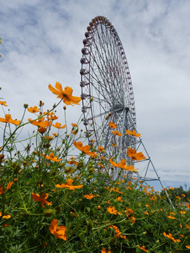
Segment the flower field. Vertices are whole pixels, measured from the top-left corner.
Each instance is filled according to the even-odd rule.
[[[1,252],[21,253],[28,252],[99,252],[104,253],[109,252],[155,252],[190,252],[190,198],[185,206],[179,205],[184,200],[177,197],[174,203],[175,209],[170,205],[164,192],[155,192],[153,187],[144,184],[135,177],[130,182],[126,172],[132,171],[135,176],[138,172],[138,168],[134,168],[133,163],[129,164],[125,159],[118,161],[117,157],[106,157],[104,147],[98,147],[86,145],[81,141],[83,133],[77,123],[72,123],[70,127],[64,122],[59,122],[54,110],[64,102],[63,110],[66,118],[66,106],[79,105],[81,98],[72,95],[73,91],[70,87],[62,88],[61,84],[57,82],[55,86],[49,85],[49,90],[61,100],[49,110],[43,111],[44,106],[42,102],[37,106],[29,107],[25,103],[23,116],[21,120],[13,119],[11,115],[6,112],[0,119],[1,124],[0,163],[0,244]],[[23,142],[24,150],[17,149],[18,133],[29,125],[33,125],[36,131]],[[132,161],[139,161],[145,158],[143,154],[130,147],[125,151]],[[118,132],[116,123],[110,121],[109,126],[113,134],[119,138],[123,135]],[[140,134],[126,129],[126,133],[136,138],[140,137]],[[0,101],[3,111],[7,110],[8,102]],[[70,151],[77,149],[77,155],[72,156]],[[113,172],[116,168],[118,172],[117,177],[113,177]],[[24,115],[30,115],[27,121]]]

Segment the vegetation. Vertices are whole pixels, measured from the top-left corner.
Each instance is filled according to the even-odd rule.
[[[136,174],[138,170],[124,160],[118,161],[116,156],[106,158],[104,148],[93,145],[85,145],[81,142],[82,134],[77,123],[72,123],[71,128],[65,123],[57,122],[58,118],[55,114],[55,108],[63,101],[67,106],[80,103],[80,98],[72,96],[72,90],[69,86],[63,90],[61,84],[57,83],[54,89],[50,84],[49,88],[60,100],[50,111],[43,111],[44,105],[41,101],[39,106],[29,107],[24,104],[24,114],[21,120],[13,119],[9,113],[0,118],[3,140],[1,144],[0,163],[0,247],[2,252],[69,252],[102,252],[155,252],[189,252],[190,246],[190,214],[189,203],[190,199],[182,194],[179,198],[175,197],[176,209],[169,205],[164,191],[160,194],[151,187],[146,185],[134,178],[130,182],[125,172],[132,171]],[[19,131],[30,124],[34,125],[36,129],[28,139],[22,142],[19,138]],[[144,155],[129,147],[126,154],[133,160],[139,160],[144,159]],[[112,132],[120,139],[122,134],[117,131],[117,125],[113,122],[108,122]],[[126,130],[126,134],[132,135],[135,139],[141,136],[134,131]],[[32,113],[36,118],[24,121],[25,113]],[[73,157],[70,152],[74,149],[78,149],[78,155]],[[24,151],[17,147],[20,142],[25,146]],[[0,101],[3,109],[8,105],[5,101]],[[117,169],[117,177],[113,177],[113,172]],[[176,205],[182,202],[187,202],[184,206]],[[168,189],[170,194],[176,190]],[[64,105],[65,118],[67,109]]]

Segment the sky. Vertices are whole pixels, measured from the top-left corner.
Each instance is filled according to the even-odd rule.
[[[48,89],[48,83],[54,85],[58,81],[64,86],[69,86],[73,88],[73,95],[80,96],[81,92],[80,84],[81,52],[83,45],[84,34],[89,23],[95,16],[105,16],[114,26],[122,42],[129,65],[133,86],[135,100],[137,129],[156,169],[165,186],[177,187],[186,185],[190,188],[190,167],[189,163],[190,149],[190,73],[189,69],[190,63],[190,15],[190,0],[160,0],[156,1],[146,0],[103,0],[92,1],[88,0],[8,0],[0,0],[0,36],[2,40],[0,47],[0,84],[2,88],[0,97],[6,100],[13,118],[21,119],[23,111],[23,104],[27,103],[31,106],[38,105],[40,99],[44,102],[46,109],[50,109],[52,104],[57,102],[56,98]],[[68,122],[74,122],[81,114],[81,106],[71,108],[67,107]],[[59,113],[63,116],[62,105]],[[0,117],[5,116],[1,110]],[[28,112],[27,117],[32,117]],[[6,114],[9,109],[5,108]]]

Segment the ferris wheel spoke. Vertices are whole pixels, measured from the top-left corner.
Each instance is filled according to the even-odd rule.
[[[96,72],[94,75],[90,74],[91,78],[95,80],[96,81],[95,85],[93,82],[92,85],[96,91],[98,91],[107,102],[110,103],[110,99],[112,100],[118,101],[116,102],[119,103],[119,101],[117,97],[113,97],[113,96],[110,98],[111,94],[109,92],[106,88],[105,85],[104,86],[100,80],[96,75]],[[97,85],[98,83],[98,87]],[[101,89],[101,93],[100,91]]]
[[[98,60],[97,62],[95,55],[92,53],[91,52],[94,61],[96,64],[99,70],[101,75],[103,75],[103,78],[102,79],[104,84],[105,80],[109,83],[108,77],[109,75],[108,76],[109,71],[108,73],[108,68],[106,63],[102,56],[103,56],[103,53],[101,52],[100,51],[97,47],[97,45],[94,41],[94,45],[96,49],[97,54],[98,54],[100,64],[99,62],[98,64]],[[110,90],[109,93],[111,90],[110,88]]]
[[[102,77],[102,71],[100,67],[100,65],[99,67],[97,63],[98,68],[99,72],[99,73],[101,77],[100,80],[97,75],[98,74],[96,74],[94,69],[92,69],[93,72],[96,77],[96,78],[91,74],[90,74],[92,78],[96,80],[98,84],[101,84],[101,86],[107,93],[107,95],[108,93],[110,97],[111,95],[116,93],[117,94],[118,94],[117,90],[114,90],[114,92],[109,92],[111,91],[107,90],[107,86],[104,84],[107,83],[109,84],[109,81],[105,80],[107,78]],[[115,96],[113,97],[111,98],[113,99],[118,100],[116,96]]]

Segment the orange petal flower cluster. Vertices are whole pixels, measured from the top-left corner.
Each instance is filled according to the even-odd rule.
[[[142,135],[140,133],[136,133],[136,131],[135,130],[131,131],[130,130],[126,130],[126,134],[137,137],[140,137]]]
[[[13,183],[13,181],[10,181],[7,186],[7,190],[9,190],[11,187]]]
[[[114,225],[112,225],[108,226],[108,227],[115,230],[115,236],[118,237],[122,238],[128,241],[128,238],[127,240],[126,236],[121,235],[121,232],[118,227]]]
[[[105,151],[104,147],[98,146],[98,151],[101,152],[105,152]]]
[[[70,160],[72,161],[68,161],[68,164],[73,164],[77,166],[78,164],[78,162],[74,160]]]
[[[167,234],[164,232],[163,231],[163,235],[168,238],[175,242],[181,242],[181,240],[179,239],[175,239],[172,235],[171,233]]]
[[[101,253],[112,253],[112,251],[110,250],[106,251],[106,249],[104,247],[101,251]]]
[[[45,114],[47,118],[49,120],[57,120],[58,118],[55,114],[54,112],[50,112],[46,111],[48,112],[43,112],[44,116]]]
[[[71,123],[72,127],[78,127],[76,128],[80,127],[75,123]]]
[[[1,213],[0,211],[0,216],[1,218],[1,215],[3,219],[10,219],[11,217],[11,215],[5,215],[2,216],[2,211]]]
[[[40,109],[36,106],[32,107],[31,107],[27,109],[30,113],[36,113],[40,111]]]
[[[51,125],[54,127],[60,129],[62,129],[66,127],[66,125],[62,125],[61,127],[61,123],[57,122],[56,123]]]
[[[40,118],[39,120],[32,120],[30,117],[28,120],[31,124],[36,126],[45,128],[50,126],[52,122],[48,120],[44,120],[44,118]]]
[[[7,123],[11,123],[15,125],[19,125],[20,124],[20,120],[15,120],[17,119],[13,120],[10,114],[5,114],[5,118],[1,118],[0,116],[0,122]]]
[[[112,166],[116,167],[129,171],[136,171],[138,170],[133,168],[135,167],[131,165],[127,166],[126,161],[127,160],[123,159],[118,163],[115,163],[115,162],[111,160],[111,157],[109,160]]]
[[[13,181],[10,181],[7,186],[8,187],[6,187],[8,191],[11,187],[13,183]],[[3,187],[0,187],[0,195],[6,192],[7,191],[4,191]]]
[[[109,127],[113,129],[117,128],[117,125],[115,123],[111,122],[109,122]]]
[[[84,197],[89,200],[90,200],[96,196],[92,194],[85,194]]]
[[[45,206],[45,204],[50,205],[52,205],[52,203],[47,201],[46,199],[48,198],[49,194],[47,193],[42,193],[42,195],[41,197],[38,193],[36,194],[32,193],[32,195],[31,196],[33,200],[37,202],[41,202],[43,209]]]
[[[55,219],[51,222],[51,224],[49,228],[50,232],[57,238],[64,239],[62,240],[67,240],[66,231],[66,227],[64,226],[58,226],[58,221],[59,220]]]
[[[170,219],[177,219],[175,217],[168,215],[170,216],[166,216]]]
[[[120,196],[116,198],[116,201],[124,202],[124,200],[122,200],[122,198]]]
[[[67,179],[67,184],[64,184],[64,183],[60,185],[61,184],[56,184],[56,187],[59,188],[69,188],[67,189],[75,191],[75,189],[79,189],[83,187],[83,185],[77,185],[79,186],[72,185],[73,181],[73,179]]]
[[[92,152],[90,152],[90,146],[88,145],[83,146],[82,142],[79,141],[79,142],[74,141],[74,144],[76,148],[88,155],[92,156],[93,157],[97,155],[94,151]]]
[[[54,162],[59,162],[62,160],[57,158],[59,157],[54,156],[54,153],[51,152],[50,154],[46,156],[44,153],[42,155],[48,160],[50,160]]]
[[[127,155],[133,160],[144,160],[146,158],[143,154],[142,152],[137,153],[135,149],[129,148],[127,151]]]
[[[0,104],[5,106],[9,106],[5,103],[8,103],[5,101],[0,101]]]
[[[107,206],[107,211],[111,214],[112,214],[116,215],[117,213],[117,211],[113,205],[113,207],[109,206],[108,208]]]
[[[62,86],[59,82],[56,82],[55,87],[55,89],[50,83],[48,87],[51,92],[56,95],[58,96],[56,97],[62,99],[65,104],[68,105],[79,104],[79,103],[81,100],[81,98],[79,97],[72,96],[73,89],[72,88],[67,86],[68,87],[65,87],[63,91]]]
[[[122,136],[122,134],[117,130],[111,132],[113,133],[113,134],[118,136]]]
[[[137,245],[138,248],[146,252],[148,252],[147,248],[146,250],[144,244],[143,246]]]

